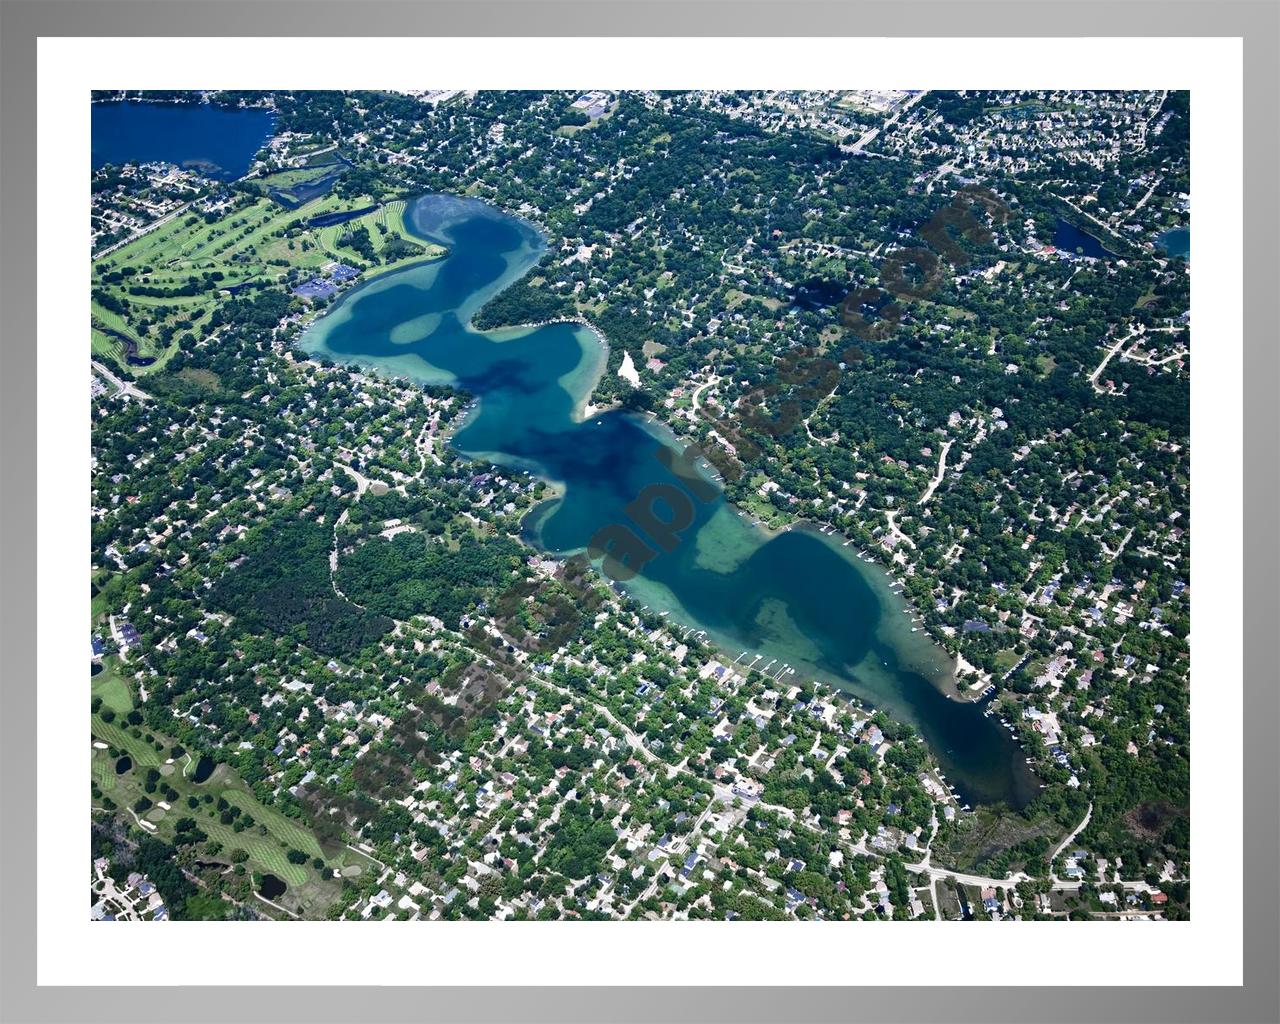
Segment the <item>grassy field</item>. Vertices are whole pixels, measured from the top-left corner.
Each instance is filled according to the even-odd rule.
[[[170,763],[171,739],[155,735],[149,744],[144,737],[152,731],[145,726],[130,726],[119,718],[109,724],[96,714],[91,717],[92,739],[109,744],[110,749],[93,748],[90,774],[99,791],[122,808],[130,807],[144,794],[157,803],[164,797],[157,791],[147,795],[144,787],[147,768],[156,768],[162,774],[161,787],[170,786],[180,795],[169,811],[152,807],[141,816],[155,825],[155,834],[171,840],[178,820],[191,816],[207,836],[223,845],[217,859],[227,859],[232,850],[241,849],[247,854],[246,868],[257,873],[272,873],[286,882],[290,889],[276,902],[304,916],[320,916],[341,894],[341,881],[323,878],[311,860],[318,858],[337,872],[356,864],[363,870],[377,870],[369,859],[344,847],[325,850],[305,824],[261,803],[229,764],[220,764],[204,783],[197,784],[184,773],[186,757]],[[223,824],[218,806],[220,799],[241,811],[240,818],[251,817],[254,823],[237,831],[233,824]],[[123,680],[102,674],[94,679],[94,690],[107,704],[107,691],[118,700]],[[133,769],[117,776],[116,761],[122,752],[133,760]],[[292,848],[308,854],[307,864],[290,863],[287,854]],[[195,809],[188,806],[189,796],[200,801]]]
[[[138,736],[133,735],[133,727],[121,724],[119,720],[107,723],[95,716],[92,731],[93,739],[107,743],[111,748],[129,756],[135,765],[145,768],[157,767],[167,759],[164,749],[156,750],[154,741],[147,743],[145,730]]]
[[[999,651],[994,657],[997,670],[1000,674],[1006,673],[1010,670],[1021,660],[1021,656],[1016,650],[1010,649]]]
[[[1063,831],[1049,816],[1040,816],[1030,822],[1019,815],[979,806],[973,814],[965,817],[945,844],[934,844],[934,864],[965,872],[984,872],[992,859],[999,856],[1012,847],[1032,839],[1056,839]],[[1021,869],[1024,864],[1014,863],[1014,869]]]
[[[95,298],[92,304],[91,350],[124,368],[130,344],[138,357],[156,360],[149,366],[129,365],[130,372],[142,376],[162,368],[179,348],[179,340],[188,333],[197,338],[206,335],[209,315],[226,296],[226,290],[249,282],[279,284],[295,271],[302,281],[332,261],[347,263],[371,276],[442,255],[444,249],[408,240],[403,223],[404,200],[391,201],[350,222],[309,229],[305,222],[319,215],[377,205],[372,196],[347,199],[328,194],[290,211],[263,195],[209,223],[193,211],[180,216],[94,263]],[[367,260],[349,246],[351,232],[366,228],[377,260]],[[316,168],[282,172],[300,181],[316,174]],[[162,295],[130,294],[135,287],[171,293]]]
[[[217,393],[221,387],[221,381],[217,373],[207,369],[189,368],[182,369],[175,376],[206,391]]]
[[[111,708],[120,716],[126,715],[133,707],[132,686],[122,673],[122,665],[116,656],[105,656],[102,662],[102,671],[91,679],[91,692],[93,696],[102,697],[103,706]]]
[[[123,365],[125,361],[125,353],[120,341],[108,335],[97,326],[92,326],[91,331],[91,352],[96,357],[104,357],[109,362],[118,365]]]
[[[265,176],[252,179],[250,183],[266,195],[273,190],[288,197],[291,203],[297,201],[295,190],[302,186],[316,185],[327,178],[331,188],[333,183],[344,172],[343,160],[335,150],[330,149],[314,154],[303,166],[285,169]]]
[[[321,166],[292,168],[264,176],[254,178],[252,183],[263,188],[287,189],[300,183],[315,181],[324,175],[325,169]]]
[[[404,225],[403,216],[407,203],[403,200],[395,200],[351,221],[318,229],[319,245],[336,260],[362,269],[366,280],[392,270],[398,270],[414,264],[439,258],[446,251],[441,247],[411,239]],[[380,262],[372,265],[342,240],[350,233],[362,227],[367,230]],[[398,238],[405,239],[417,252],[397,259],[387,259],[387,248]]]
[[[115,759],[111,757],[107,750],[94,748],[92,752],[91,771],[93,780],[100,790],[109,794],[114,790],[116,782]]]
[[[177,348],[176,339],[188,330],[200,337],[201,323],[224,296],[222,290],[249,281],[282,281],[293,267],[309,273],[334,258],[317,245],[314,232],[299,226],[307,217],[368,204],[368,200],[345,201],[328,195],[294,211],[286,209],[264,197],[209,224],[195,214],[182,215],[94,264],[94,287],[129,305],[128,313],[123,315],[95,300],[92,305],[94,351],[109,356],[123,366],[124,354],[120,334],[136,343],[138,356],[157,359],[152,366],[130,366],[139,376],[156,371]],[[194,279],[200,289],[196,294],[160,297],[128,294],[133,285],[170,290],[186,287]],[[160,332],[171,329],[175,340],[165,346]]]

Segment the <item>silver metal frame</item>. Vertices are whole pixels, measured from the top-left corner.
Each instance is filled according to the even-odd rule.
[[[0,0],[0,290],[4,299],[0,353],[0,586],[0,644],[4,681],[0,695],[0,888],[0,1020],[188,1021],[503,1020],[556,1021],[725,1020],[1062,1021],[1280,1021],[1277,876],[1280,865],[1277,645],[1279,559],[1277,555],[1280,377],[1276,294],[1278,215],[1277,100],[1280,95],[1280,7],[1275,0],[1113,0],[994,2],[832,2],[747,0],[628,3],[583,0],[446,2],[283,0],[205,0],[200,4],[119,0],[50,2]],[[580,988],[195,987],[165,991],[162,999],[146,988],[38,988],[35,984],[35,698],[36,476],[35,439],[36,39],[41,36],[617,36],[913,36],[936,36],[1224,36],[1244,39],[1245,174],[1244,547],[1245,746],[1244,985],[1238,988],[1042,987]]]

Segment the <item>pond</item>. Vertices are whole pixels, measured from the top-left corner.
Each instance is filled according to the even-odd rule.
[[[817,310],[839,305],[848,293],[849,289],[847,283],[832,282],[821,278],[813,278],[795,285],[792,290],[791,299],[792,305],[805,310]]]
[[[1058,249],[1066,252],[1099,259],[1107,259],[1114,258],[1114,254],[1106,249],[1097,238],[1083,231],[1070,222],[1060,218],[1057,222],[1052,244]]]
[[[339,211],[320,215],[310,218],[307,222],[307,227],[315,228],[335,225],[356,219],[377,210],[379,206],[375,204],[354,210],[346,211]]]
[[[268,191],[270,198],[287,209],[296,209],[327,193],[336,181],[340,179],[351,165],[344,157],[339,156],[332,165],[323,165],[331,168],[313,179],[299,181],[287,187],[271,187]]]
[[[196,783],[202,783],[208,780],[216,766],[215,762],[207,755],[202,755],[197,763],[195,770],[192,776],[192,781]]]
[[[273,874],[266,874],[262,876],[259,894],[265,898],[274,900],[284,895],[287,890],[287,886],[285,882]]]
[[[1156,245],[1170,256],[1175,256],[1189,259],[1190,245],[1190,226],[1182,226],[1169,229],[1161,233],[1156,240]]]
[[[119,758],[116,763],[115,768],[116,774],[120,775],[124,774],[132,769],[133,765],[131,758],[126,755]]]

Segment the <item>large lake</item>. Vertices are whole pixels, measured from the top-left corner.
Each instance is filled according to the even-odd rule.
[[[431,194],[409,204],[405,222],[416,234],[451,250],[443,260],[386,274],[349,292],[300,339],[305,352],[425,383],[449,383],[468,390],[480,400],[450,442],[466,456],[527,470],[558,485],[558,496],[535,509],[524,524],[530,542],[561,557],[584,550],[598,528],[627,521],[625,507],[650,483],[685,486],[657,457],[660,450],[683,447],[665,427],[633,414],[615,410],[584,418],[584,405],[608,355],[605,341],[584,325],[566,323],[478,332],[468,322],[486,301],[535,266],[546,246],[532,225],[478,201]],[[952,699],[954,661],[922,632],[912,632],[911,615],[882,569],[862,562],[839,541],[806,527],[771,535],[744,519],[713,486],[709,500],[693,502],[696,517],[674,548],[645,564],[642,574],[621,585],[630,595],[681,624],[704,632],[727,653],[774,675],[787,664],[796,670],[779,681],[823,680],[917,727],[937,756],[948,778],[968,802],[1025,805],[1039,789],[1019,746],[978,704]]]
[[[246,174],[256,153],[274,133],[275,113],[262,108],[225,108],[207,104],[171,104],[135,101],[93,103],[91,121],[92,166],[96,169],[106,164],[165,162],[181,166],[228,182]]]

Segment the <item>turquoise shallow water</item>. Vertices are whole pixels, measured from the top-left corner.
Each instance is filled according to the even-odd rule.
[[[562,494],[534,510],[524,526],[531,542],[560,556],[584,550],[598,529],[633,522],[626,507],[652,485],[675,489],[670,499],[644,501],[659,521],[671,520],[678,503],[691,521],[661,550],[661,523],[644,532],[657,553],[623,589],[687,628],[703,631],[733,657],[774,674],[792,668],[780,681],[824,680],[920,729],[956,789],[970,802],[1025,804],[1039,788],[1017,744],[979,705],[948,698],[954,664],[923,632],[911,632],[911,619],[882,569],[860,562],[850,549],[809,527],[769,535],[739,515],[705,474],[691,483],[673,474],[661,457],[682,447],[667,428],[630,413],[609,411],[584,420],[580,410],[604,364],[605,342],[584,325],[563,323],[479,333],[468,322],[483,303],[533,267],[546,249],[534,227],[478,201],[432,194],[411,203],[405,221],[421,237],[450,247],[444,260],[388,274],[347,293],[300,341],[303,351],[426,383],[449,383],[466,389],[480,400],[452,441],[460,453],[523,469],[559,484]]]

